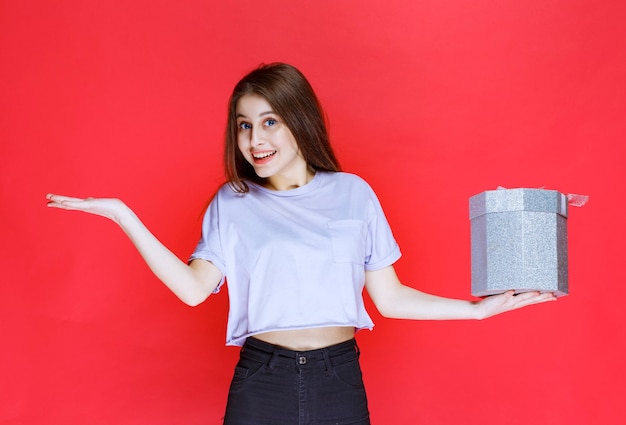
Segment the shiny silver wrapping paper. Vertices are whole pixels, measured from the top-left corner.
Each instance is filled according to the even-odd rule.
[[[501,189],[483,192],[470,198],[471,242],[471,287],[472,295],[479,297],[515,290],[517,293],[537,290],[553,292],[558,296],[566,295],[568,290],[567,220],[568,204],[567,196],[557,191],[549,190],[520,188],[522,189]]]

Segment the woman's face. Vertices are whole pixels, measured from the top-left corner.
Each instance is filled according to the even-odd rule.
[[[265,98],[259,95],[249,94],[241,97],[236,104],[236,115],[238,130],[237,140],[239,149],[243,156],[253,167],[259,177],[267,179],[268,187],[278,190],[284,190],[305,185],[312,177],[313,173],[309,171],[306,162],[302,156],[294,136],[279,116],[273,110]]]

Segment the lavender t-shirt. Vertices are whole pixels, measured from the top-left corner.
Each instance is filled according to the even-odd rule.
[[[249,182],[249,193],[236,193],[227,184],[220,188],[205,214],[201,238],[191,258],[211,261],[226,278],[230,303],[226,341],[227,345],[242,345],[248,336],[270,331],[336,326],[352,326],[358,329],[373,328],[373,323],[364,306],[362,295],[365,271],[382,269],[394,263],[401,254],[375,193],[365,181],[356,175],[339,172],[318,172],[308,184],[292,190],[274,191]]]

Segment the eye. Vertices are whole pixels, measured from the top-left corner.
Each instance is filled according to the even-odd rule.
[[[252,127],[249,123],[243,122],[238,124],[239,129],[243,130],[247,130],[252,128]]]
[[[277,120],[272,118],[268,118],[265,122],[265,125],[269,127],[276,125],[278,122]]]

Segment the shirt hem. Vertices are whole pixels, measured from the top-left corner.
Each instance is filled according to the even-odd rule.
[[[261,330],[249,332],[244,335],[227,340],[225,346],[236,346],[240,347],[244,344],[246,339],[253,336],[267,332],[305,329],[322,328],[333,327],[337,326],[354,327],[355,329],[355,333],[365,329],[372,331],[375,325],[372,323],[359,326],[359,325],[340,323],[333,323],[335,324],[319,325],[309,325],[297,326],[286,328],[272,328]]]

